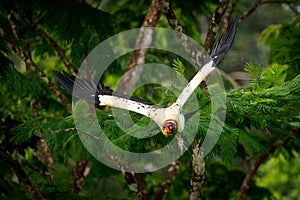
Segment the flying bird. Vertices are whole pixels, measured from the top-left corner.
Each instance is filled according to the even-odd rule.
[[[76,98],[86,100],[88,103],[97,104],[101,106],[109,106],[132,111],[150,118],[157,124],[162,131],[164,136],[167,137],[171,134],[183,131],[185,122],[198,111],[196,110],[185,115],[181,114],[181,109],[194,91],[199,85],[222,61],[232,45],[236,33],[239,17],[235,17],[237,18],[230,24],[228,32],[220,37],[219,41],[214,45],[210,55],[212,59],[203,66],[190,81],[180,94],[175,102],[168,107],[164,108],[145,101],[135,97],[122,94],[114,91],[108,87],[94,81],[76,77],[65,72],[61,73],[57,71],[53,71],[58,80],[68,92]],[[76,87],[73,87],[76,80]]]

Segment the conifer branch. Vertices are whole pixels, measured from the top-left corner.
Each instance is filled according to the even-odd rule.
[[[211,19],[211,21],[209,27],[204,44],[204,47],[206,51],[210,53],[216,40],[216,34],[218,33],[219,29],[219,25],[224,14],[226,9],[226,0],[219,0],[219,1]]]
[[[25,163],[23,164],[32,170],[36,171],[41,174],[48,177],[52,182],[53,179],[53,175],[46,169],[41,168],[35,165],[31,165],[30,163]]]
[[[259,157],[254,164],[251,165],[251,167],[248,172],[242,183],[238,193],[238,200],[245,200],[246,198],[246,194],[254,177],[257,171],[261,164],[265,162],[268,157],[273,153],[275,152],[275,150],[289,142],[293,137],[296,133],[296,131],[293,131],[290,136],[287,136],[282,139],[275,142],[269,147],[267,152],[264,153],[260,156]]]
[[[46,166],[48,170],[47,174],[48,178],[52,181],[53,180],[53,176],[51,173],[51,171],[54,167],[54,160],[52,156],[52,154],[47,142],[46,141],[42,130],[39,130],[40,143],[41,149],[39,150],[34,150],[33,152],[36,157]],[[38,113],[39,107],[38,102],[35,101],[35,99],[32,99],[30,103],[31,110],[33,111],[33,117],[35,118],[39,117],[39,111]],[[36,124],[36,126],[39,126],[39,124]],[[37,132],[36,134],[38,134]]]
[[[171,164],[168,169],[168,172],[164,180],[161,184],[160,190],[158,192],[155,198],[155,200],[159,200],[163,199],[168,191],[169,188],[172,182],[175,178],[175,176],[179,168],[179,161],[177,160],[172,163]]]
[[[140,67],[144,64],[148,50],[148,48],[144,48],[150,45],[153,37],[154,32],[149,29],[145,29],[145,27],[155,27],[161,15],[162,10],[158,1],[159,0],[152,0],[152,2],[149,8],[142,25],[140,29],[138,37],[135,44],[135,48],[136,48],[133,53],[127,66],[126,70],[128,73],[124,76],[123,77],[119,84],[118,91],[125,94],[129,94],[128,89],[132,89],[127,87],[134,85],[137,81],[142,71],[141,70],[137,70],[129,71],[132,69],[136,67]]]
[[[56,43],[56,41],[42,30],[39,28],[38,28],[36,24],[30,23],[30,22],[26,17],[25,20],[32,28],[35,32],[39,33],[42,37],[48,44],[52,46],[52,48],[56,51],[58,56],[59,56],[61,60],[64,64],[67,69],[68,69],[71,74],[75,75],[77,72],[76,66],[71,63],[67,57],[64,50]]]
[[[38,28],[37,20],[34,21],[34,22],[27,18],[26,16],[19,13],[18,13],[23,21],[36,33],[40,35],[57,53],[57,54],[60,58],[64,64],[65,66],[70,72],[71,73],[75,75],[77,72],[76,66],[71,63],[67,57],[64,50],[60,47],[54,39],[42,30],[43,29]],[[14,13],[15,11],[17,9],[14,9]]]
[[[30,49],[28,45],[27,48],[26,48],[21,51],[24,51],[24,61],[32,68],[35,73],[48,87],[62,102],[68,109],[72,108],[68,99],[62,92],[51,80],[40,68],[32,59]]]
[[[12,30],[15,35],[16,38],[25,43],[24,47],[19,47],[13,39],[11,39],[5,31],[5,29],[3,29],[3,36],[6,41],[12,46],[12,50],[23,60],[28,68],[30,67],[35,73],[52,91],[67,107],[67,108],[71,108],[70,102],[67,98],[62,92],[40,68],[33,60],[32,58],[29,44],[23,36],[15,20],[15,18],[12,11],[10,10],[6,10],[8,16],[8,20],[10,24]]]
[[[190,188],[188,198],[190,200],[196,200],[201,199],[201,191],[203,187],[205,176],[205,161],[203,155],[203,150],[200,146],[198,142],[194,147],[193,149],[192,160],[192,177],[190,183]]]
[[[30,180],[28,176],[18,161],[13,158],[1,148],[0,149],[0,158],[6,163],[10,165],[10,166],[14,171],[15,172],[19,182],[20,182],[23,187],[28,194],[32,199],[39,200],[44,200],[44,198],[40,192],[38,191]]]

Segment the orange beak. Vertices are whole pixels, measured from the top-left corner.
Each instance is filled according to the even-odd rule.
[[[163,131],[163,135],[167,138],[169,136],[170,132],[171,132],[169,128],[164,128]]]

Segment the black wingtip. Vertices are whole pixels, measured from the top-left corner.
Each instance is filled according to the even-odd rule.
[[[64,71],[62,72],[64,73],[61,73],[55,70],[53,70],[53,72],[60,84],[65,88],[68,93],[72,94],[74,82],[75,82],[75,77],[68,74]]]
[[[221,62],[222,62],[227,52],[228,52],[232,45],[236,34],[237,28],[240,18],[239,14],[232,23],[231,21],[231,23],[229,27],[228,32],[222,35],[219,40],[213,47],[211,54],[211,56],[217,67]]]
[[[119,92],[114,92],[111,88],[103,85],[92,80],[88,80],[83,78],[78,78],[72,75],[70,75],[64,71],[62,73],[54,70],[53,72],[59,82],[65,89],[70,94],[77,99],[81,99],[85,100],[89,103],[97,105],[101,104],[100,103],[98,96],[99,95],[111,95],[116,96],[122,98],[129,99],[143,103],[148,105],[152,105],[152,103],[150,102],[145,101],[138,98],[118,93]],[[75,88],[74,86],[75,83]]]
[[[77,99],[81,99],[85,100],[89,103],[97,105],[101,102],[99,102],[98,96],[100,92],[98,87],[96,83],[90,80],[89,80],[78,78],[72,75],[70,75],[64,71],[62,73],[54,70],[53,72],[60,84],[64,87],[67,92]],[[74,89],[74,85],[76,81],[76,86]]]

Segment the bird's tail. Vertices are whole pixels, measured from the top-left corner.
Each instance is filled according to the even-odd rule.
[[[227,33],[222,35],[217,43],[215,43],[211,52],[211,57],[216,65],[217,66],[222,62],[226,54],[232,46],[235,36],[240,17],[238,15],[233,22],[230,25]]]

